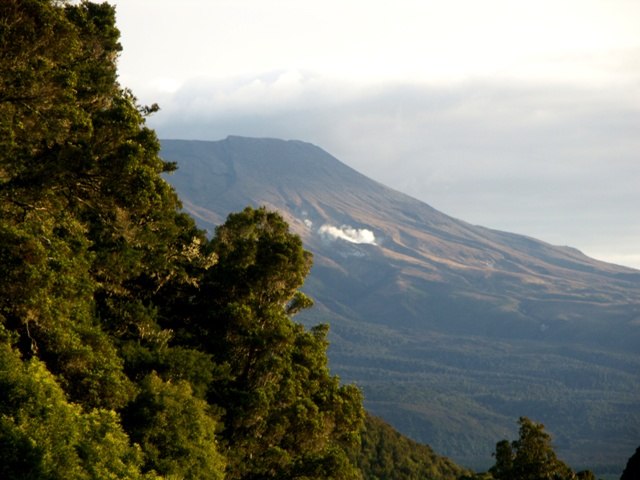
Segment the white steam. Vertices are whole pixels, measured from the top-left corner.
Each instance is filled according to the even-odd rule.
[[[338,227],[326,224],[319,228],[318,233],[324,237],[331,240],[341,239],[351,243],[360,244],[371,244],[375,245],[375,235],[371,230],[365,229],[358,229],[345,225]]]

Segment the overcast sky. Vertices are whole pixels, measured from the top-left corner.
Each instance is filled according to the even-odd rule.
[[[573,246],[596,258],[640,268],[640,0],[533,0],[413,0],[378,1],[342,0],[120,0],[116,3],[124,50],[119,63],[121,84],[131,88],[143,104],[159,103],[162,109],[149,121],[161,138],[220,140],[229,134],[302,140],[314,143],[362,173],[422,200],[445,213],[475,224],[528,235],[556,244]]]

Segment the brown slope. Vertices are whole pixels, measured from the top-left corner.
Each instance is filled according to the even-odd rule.
[[[450,298],[463,298],[472,310],[487,308],[500,318],[505,313],[525,322],[529,328],[564,332],[578,330],[574,334],[584,335],[590,324],[595,338],[601,341],[601,335],[614,328],[637,338],[640,300],[640,272],[591,259],[571,248],[553,246],[534,239],[471,225],[444,215],[425,204],[370,180],[341,163],[317,147],[301,142],[230,137],[220,142],[163,141],[163,153],[168,160],[179,160],[180,170],[170,179],[180,193],[188,210],[211,229],[228,214],[249,204],[266,205],[281,211],[315,255],[318,269],[335,270],[327,276],[343,275],[344,281],[369,291],[366,295],[351,298],[352,302],[375,305],[373,298],[386,299],[390,295],[411,294],[411,286],[432,284],[440,296],[444,290]],[[330,242],[317,231],[324,224],[371,230],[375,236],[377,245],[359,245],[341,241]],[[422,317],[403,319],[418,327]],[[440,321],[446,327],[451,319],[444,318]]]
[[[249,205],[265,205],[280,210],[314,255],[314,267],[305,287],[316,300],[316,308],[307,314],[307,321],[330,321],[332,328],[331,365],[346,379],[361,384],[370,409],[416,439],[430,444],[438,451],[470,466],[490,463],[490,452],[497,439],[514,435],[508,431],[521,414],[543,422],[560,436],[559,448],[563,458],[586,467],[609,466],[615,470],[624,459],[616,452],[633,447],[640,425],[640,271],[599,262],[571,248],[553,246],[531,238],[471,225],[443,214],[425,204],[368,179],[315,146],[303,142],[231,137],[219,142],[163,141],[163,157],[178,162],[179,170],[169,178],[189,210],[205,228],[212,229],[230,213]],[[375,236],[375,245],[332,240],[317,231],[324,224],[370,230]]]

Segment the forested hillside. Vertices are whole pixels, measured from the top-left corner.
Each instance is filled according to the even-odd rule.
[[[390,423],[401,432],[462,464],[483,470],[489,468],[496,440],[515,434],[515,420],[522,415],[543,422],[553,434],[559,456],[577,468],[591,468],[599,474],[620,473],[629,455],[637,446],[640,423],[640,322],[640,275],[638,271],[594,260],[571,248],[555,246],[529,237],[475,226],[449,216],[428,205],[365,177],[317,146],[301,141],[230,136],[220,141],[162,140],[162,156],[178,163],[178,169],[166,176],[200,226],[213,232],[229,213],[250,205],[265,205],[280,212],[314,256],[314,264],[302,290],[314,299],[315,307],[301,312],[297,320],[309,326],[331,320],[329,357],[332,371],[362,389],[367,410]]]
[[[306,329],[292,317],[313,302],[298,290],[310,269],[312,258],[278,213],[250,208],[230,216],[209,240],[181,210],[175,191],[159,176],[174,167],[159,158],[159,143],[154,132],[145,126],[145,117],[157,108],[137,105],[134,95],[117,83],[116,61],[120,48],[113,9],[109,4],[67,3],[50,0],[6,0],[0,3],[0,360],[0,479],[217,479],[332,479],[386,478],[370,474],[372,426],[363,435],[365,420],[360,392],[331,375],[326,364],[327,325]],[[455,478],[466,471],[431,453],[413,471],[416,478]],[[390,472],[403,455],[390,439],[387,443],[398,452],[386,467]]]

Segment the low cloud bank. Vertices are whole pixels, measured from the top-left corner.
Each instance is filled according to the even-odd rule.
[[[156,128],[161,138],[217,140],[233,135],[295,139],[314,143],[358,171],[386,185],[424,201],[448,215],[491,228],[525,234],[554,244],[574,246],[585,252],[597,252],[600,258],[610,259],[619,254],[638,255],[640,189],[637,180],[640,176],[638,125],[640,121],[640,106],[628,100],[640,96],[640,63],[636,62],[620,79],[596,87],[581,83],[528,82],[498,77],[447,84],[406,82],[362,86],[305,73],[280,72],[238,79],[190,81],[173,93],[139,98],[144,103],[159,102],[163,109],[149,120],[149,125]],[[621,258],[617,261],[640,267],[634,258]],[[632,52],[637,59],[639,49]]]
[[[321,226],[318,231],[322,236],[331,240],[341,239],[351,243],[360,244],[376,244],[374,234],[371,230],[365,229],[358,229],[345,225],[338,227],[327,224]]]

